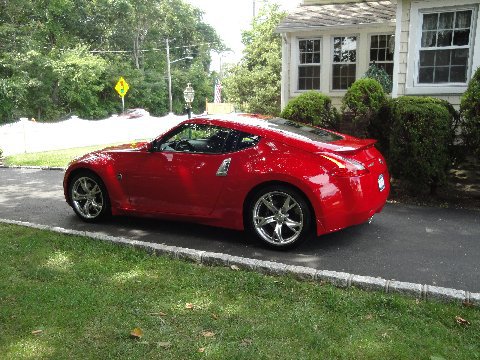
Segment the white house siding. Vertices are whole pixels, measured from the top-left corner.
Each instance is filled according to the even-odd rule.
[[[290,98],[289,91],[290,85],[290,67],[289,65],[291,57],[291,37],[289,33],[285,34],[282,34],[282,62],[281,85],[281,105],[282,109],[288,102]]]
[[[407,72],[408,54],[409,30],[410,8],[410,0],[400,0],[397,4],[397,14],[396,37],[396,45],[394,61],[394,73],[392,95],[394,97],[405,95],[406,77]],[[397,19],[401,19],[400,23]]]

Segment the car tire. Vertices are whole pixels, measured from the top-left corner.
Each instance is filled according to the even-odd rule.
[[[82,171],[74,176],[69,183],[68,194],[70,204],[79,218],[86,222],[98,222],[110,216],[111,210],[109,196],[106,188],[100,177],[93,173],[88,171]]]
[[[277,249],[290,249],[297,246],[311,236],[312,214],[308,203],[303,194],[291,187],[280,185],[275,185],[264,188],[257,192],[252,196],[246,211],[246,226],[249,232],[269,247]]]

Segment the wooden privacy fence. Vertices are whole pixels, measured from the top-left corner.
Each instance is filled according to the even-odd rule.
[[[206,113],[209,114],[227,114],[235,112],[235,109],[234,104],[230,103],[210,103],[206,100]]]

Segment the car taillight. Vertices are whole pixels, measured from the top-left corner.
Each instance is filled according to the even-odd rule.
[[[353,159],[343,157],[337,154],[327,154],[329,155],[321,154],[322,157],[330,162],[335,165],[329,170],[331,175],[336,176],[343,176],[347,177],[352,176],[360,176],[369,173],[368,169],[361,163]]]

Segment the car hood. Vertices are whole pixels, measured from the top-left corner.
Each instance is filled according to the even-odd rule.
[[[106,152],[127,151],[136,151],[144,149],[148,143],[148,142],[143,141],[141,142],[134,142],[118,145],[107,147],[103,149],[98,151],[99,152]]]
[[[141,151],[146,149],[148,142],[134,142],[130,143],[113,146],[107,147],[103,149],[94,151],[80,156],[74,159],[70,162],[69,167],[76,164],[81,163],[86,163],[102,161],[107,161],[112,158],[112,153],[117,153],[137,151]]]

